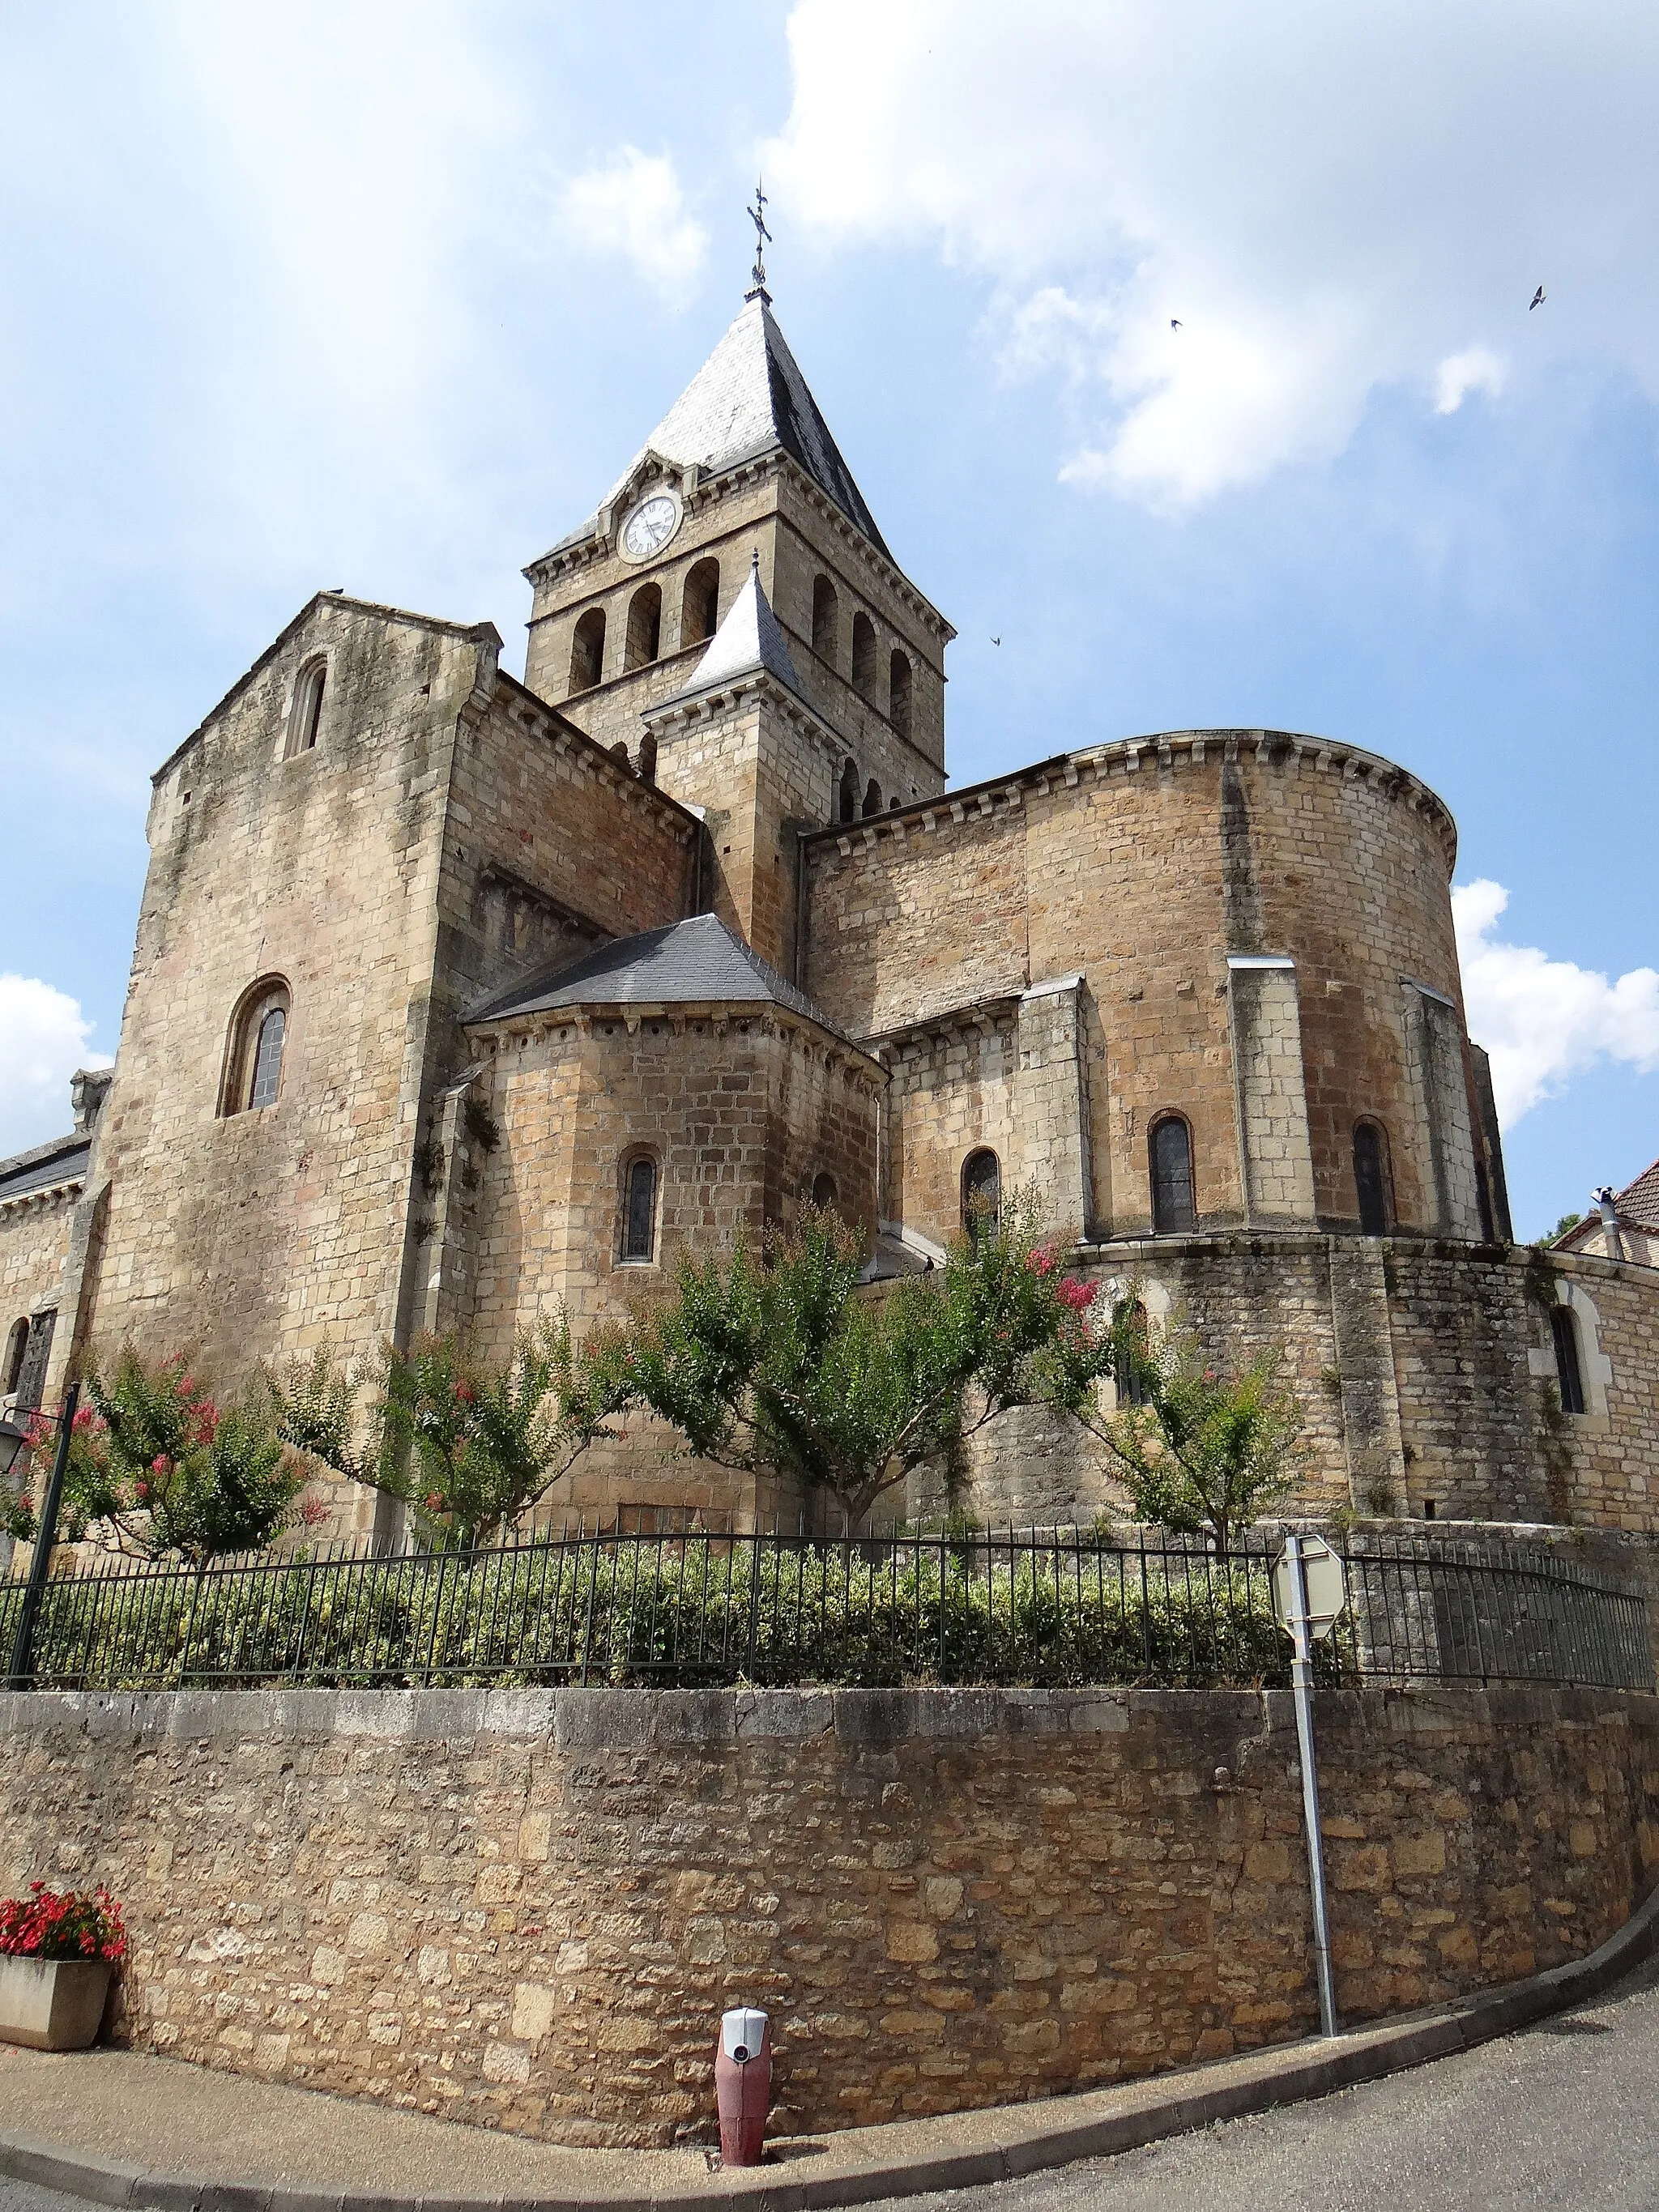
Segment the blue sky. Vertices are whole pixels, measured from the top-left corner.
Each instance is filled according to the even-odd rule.
[[[500,626],[521,665],[525,562],[586,514],[737,311],[752,246],[742,209],[762,160],[773,198],[772,285],[780,319],[898,558],[962,632],[949,658],[951,766],[964,781],[1082,741],[1208,722],[1308,729],[1372,747],[1424,775],[1456,812],[1470,1025],[1497,1056],[1518,1231],[1533,1234],[1659,1153],[1658,632],[1659,562],[1659,16],[1638,6],[1277,4],[829,0],[586,11],[507,1],[337,0],[246,7],[76,0],[7,14],[0,33],[0,753],[7,835],[0,918],[0,1150],[57,1133],[71,1066],[115,1045],[143,865],[148,775],[319,585]]]

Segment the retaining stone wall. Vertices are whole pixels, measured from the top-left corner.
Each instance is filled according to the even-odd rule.
[[[1305,2033],[1316,2023],[1292,1719],[1286,1695],[922,1691],[906,1692],[452,1692],[0,1698],[0,1883],[13,1891],[33,1875],[107,1881],[125,1901],[133,1936],[123,2037],[178,2057],[569,2142],[661,2143],[712,2128],[711,2045],[718,2011],[741,1999],[771,2011],[778,2051],[776,2128],[798,2132],[964,2108],[1117,2080]],[[1411,2008],[1585,1954],[1627,1917],[1659,1867],[1659,1699],[1601,1693],[1346,1692],[1321,1697],[1319,1723],[1340,2007],[1351,2019]]]

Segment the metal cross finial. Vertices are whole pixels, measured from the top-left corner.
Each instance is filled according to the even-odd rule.
[[[765,223],[764,210],[767,202],[761,179],[757,178],[754,205],[745,210],[757,231],[757,256],[751,276],[751,289],[745,295],[746,299],[760,298],[769,302],[769,295],[766,289],[766,275],[764,263],[764,245],[771,241],[771,234]]]

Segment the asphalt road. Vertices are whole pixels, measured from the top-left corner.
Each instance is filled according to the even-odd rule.
[[[948,2212],[1509,2212],[1533,2207],[1563,2212],[1628,2212],[1659,2207],[1659,1961],[1641,1970],[1601,2002],[1466,2053],[1322,2100],[1000,2186],[904,2202]]]
[[[1659,2212],[1659,1962],[1654,1962],[1601,2002],[1467,2053],[1323,2100],[994,2188],[903,2200],[921,2212],[1520,2212],[1520,2207],[1580,2212]],[[81,2200],[0,2177],[0,2212],[82,2212]]]

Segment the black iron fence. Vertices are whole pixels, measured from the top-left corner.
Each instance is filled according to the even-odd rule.
[[[480,1552],[439,1553],[341,1547],[189,1566],[109,1560],[50,1579],[36,1629],[31,1675],[40,1687],[130,1690],[187,1686],[632,1684],[661,1686],[921,1684],[1276,1686],[1288,1682],[1289,1644],[1273,1617],[1271,1570],[1279,1540],[1255,1531],[1226,1559],[1181,1541],[1129,1540],[1074,1530],[1012,1530],[819,1540],[706,1533],[541,1535]],[[1349,1557],[1350,1609],[1317,1654],[1321,1678],[1570,1683],[1652,1690],[1655,1673],[1640,1594],[1539,1554],[1496,1560],[1370,1539]],[[0,1651],[9,1649],[23,1590],[0,1583]]]

